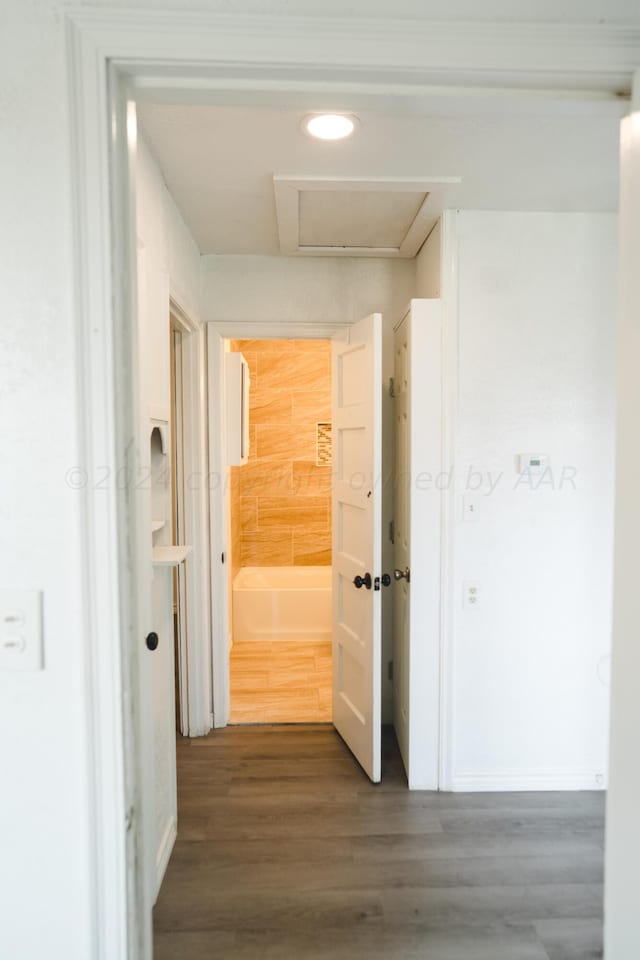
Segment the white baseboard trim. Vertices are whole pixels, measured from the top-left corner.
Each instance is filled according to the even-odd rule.
[[[157,855],[156,866],[157,887],[156,888],[156,897],[158,896],[160,889],[168,864],[177,836],[177,823],[175,817],[172,817],[167,824]]]
[[[606,778],[603,774],[586,771],[563,771],[536,771],[526,772],[510,771],[490,772],[483,774],[454,774],[451,788],[453,792],[495,792],[582,791],[605,790],[607,785]]]

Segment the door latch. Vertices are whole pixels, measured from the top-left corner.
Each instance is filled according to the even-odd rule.
[[[385,573],[380,577],[376,577],[374,581],[374,590],[379,591],[382,586],[388,587],[391,583],[391,579],[390,575]]]

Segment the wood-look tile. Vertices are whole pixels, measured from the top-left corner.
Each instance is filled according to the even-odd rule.
[[[290,342],[296,352],[311,352],[322,356],[331,361],[332,345],[331,340],[326,339],[322,340],[314,339],[295,339]]]
[[[331,674],[326,669],[327,659],[330,663],[330,642],[278,641],[269,642],[243,642],[234,644],[230,655],[231,714],[234,722],[293,723],[327,721],[331,719],[326,691],[331,689]],[[322,668],[318,671],[315,666],[319,661]]]
[[[237,642],[232,645],[230,656],[234,663],[245,659],[249,668],[262,668],[265,660],[270,657],[272,648],[272,641],[256,641],[254,642]]]
[[[259,460],[265,459],[290,461],[299,460],[309,460],[315,458],[316,435],[315,426],[307,425],[301,425],[257,424],[256,429],[256,454]]]
[[[242,548],[242,566],[290,566],[293,562],[293,543],[291,533],[273,530],[269,532],[243,533],[241,538]]]
[[[303,389],[294,389],[291,394],[292,402],[292,417],[294,421],[315,423],[320,422],[331,421],[332,412],[330,384],[328,382],[326,388],[317,390]]]
[[[235,695],[232,698],[229,715],[229,722],[232,724],[240,723],[245,724],[262,724],[267,722],[266,711],[263,706],[255,707],[253,703]]]
[[[311,640],[299,641],[278,639],[272,642],[279,654],[283,652],[295,658],[302,657],[306,658],[311,657],[317,660],[320,657],[325,657],[331,660],[332,652],[332,644],[331,640],[315,641]]]
[[[286,392],[266,392],[255,389],[251,391],[250,404],[250,420],[253,425],[262,424],[286,424],[291,421],[292,407],[292,399],[290,394]]]
[[[210,960],[214,957],[222,957],[232,955],[237,958],[255,958],[260,955],[252,952],[250,944],[245,944],[244,949],[238,945],[235,932],[227,930],[208,930],[193,932],[195,931],[179,931],[158,932],[154,939],[154,960],[176,960],[181,957],[185,960]]]
[[[289,339],[281,339],[245,339],[236,341],[238,350],[242,352],[265,352],[282,354],[283,353],[293,353],[296,349],[297,341]]]
[[[332,489],[333,476],[332,467],[318,467],[314,461],[295,461],[292,468],[293,488],[295,495],[300,496],[325,495],[330,498]]]
[[[313,658],[301,658],[300,660],[286,665],[286,669],[272,668],[267,671],[265,682],[271,692],[283,689],[287,690],[297,687],[306,688],[308,684],[315,683],[315,662]]]
[[[231,690],[232,700],[235,691],[255,691],[259,693],[265,686],[270,683],[270,675],[268,669],[258,669],[253,666],[253,661],[250,661],[252,668],[244,669],[242,660],[236,660],[231,677]]]
[[[535,923],[536,932],[548,955],[548,960],[596,960],[603,957],[603,926],[602,921],[599,916],[597,919],[578,919],[574,918],[545,920]]]
[[[240,531],[247,533],[258,532],[258,501],[257,497],[251,497],[243,496],[239,498],[240,526]]]
[[[196,740],[178,742],[179,813],[177,841],[154,913],[155,956],[236,960],[510,960],[594,960],[602,956],[602,885],[592,881],[602,876],[603,813],[600,794],[450,794],[407,791],[397,747],[388,731],[383,729],[383,784],[371,785],[331,726],[286,726],[230,727]],[[463,831],[445,832],[440,821],[470,811]],[[521,810],[525,832],[515,830],[514,816]],[[496,826],[500,817],[509,825],[503,836]]]
[[[302,390],[306,391],[326,389],[326,385],[330,377],[330,360],[326,357],[313,351],[295,353],[295,364],[288,353],[266,352],[259,353],[257,358],[258,378],[258,384],[261,390],[271,389]]]
[[[254,704],[259,696],[260,705],[266,708],[276,707],[288,709],[293,716],[298,716],[300,711],[306,711],[310,708],[317,708],[318,702],[318,694],[316,689],[310,688],[305,684],[300,686],[289,685],[286,689],[263,689],[259,691],[238,691],[234,699],[238,706],[246,704]]]
[[[279,460],[251,461],[239,469],[240,475],[240,491],[242,496],[285,496],[293,493],[292,468],[292,463]]]
[[[259,497],[257,503],[257,523],[260,530],[275,528],[293,528],[308,532],[313,531],[328,531],[330,524],[330,506],[328,497]]]
[[[303,531],[294,531],[293,538],[293,561],[295,565],[331,565],[332,558],[331,532],[320,532],[310,536]]]

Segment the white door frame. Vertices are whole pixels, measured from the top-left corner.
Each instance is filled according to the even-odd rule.
[[[206,329],[190,309],[181,306],[178,293],[172,289],[170,299],[170,312],[181,328],[182,435],[184,484],[183,495],[184,530],[183,542],[192,546],[192,552],[184,570],[187,607],[186,612],[187,634],[182,666],[186,676],[181,676],[181,686],[186,692],[186,705],[180,704],[186,735],[201,736],[211,729],[212,690],[211,685],[211,648],[208,639],[211,634],[209,585],[210,552],[209,535],[209,500],[206,480],[208,459],[207,432]]]
[[[60,12],[66,28],[74,243],[74,300],[80,455],[90,478],[105,469],[115,478],[122,469],[136,473],[136,383],[138,367],[132,153],[127,132],[130,99],[146,90],[188,100],[226,94],[280,97],[316,91],[328,102],[342,102],[345,94],[354,110],[393,90],[399,110],[405,99],[424,97],[441,107],[472,97],[479,114],[501,97],[501,112],[520,112],[524,103],[544,102],[549,110],[563,109],[567,101],[581,101],[581,109],[612,109],[620,90],[630,90],[632,74],[640,62],[640,30],[623,25],[533,25],[457,24],[340,18],[306,18],[202,13],[179,11],[87,8]],[[140,724],[138,697],[138,659],[143,627],[138,611],[137,581],[147,533],[132,488],[115,484],[98,495],[89,483],[84,494],[81,550],[84,562],[83,614],[85,625],[86,722],[93,750],[89,756],[92,883],[91,897],[92,959],[149,958],[152,952],[150,919],[143,910]]]
[[[308,324],[292,321],[270,323],[242,322],[211,322],[207,324],[208,371],[209,472],[208,478],[211,555],[210,574],[212,621],[212,650],[213,726],[219,728],[228,725],[230,706],[229,651],[229,592],[230,588],[229,541],[228,519],[229,515],[226,451],[226,430],[224,400],[224,356],[226,339],[320,339],[329,338],[346,324],[332,323]]]

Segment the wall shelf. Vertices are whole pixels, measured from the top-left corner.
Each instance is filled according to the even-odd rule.
[[[176,566],[183,562],[192,550],[192,547],[187,545],[166,545],[162,546],[154,546],[152,550],[152,560],[153,566],[160,567],[169,567]]]
[[[165,521],[162,519],[152,519],[151,524],[151,530],[153,534],[165,527]]]

